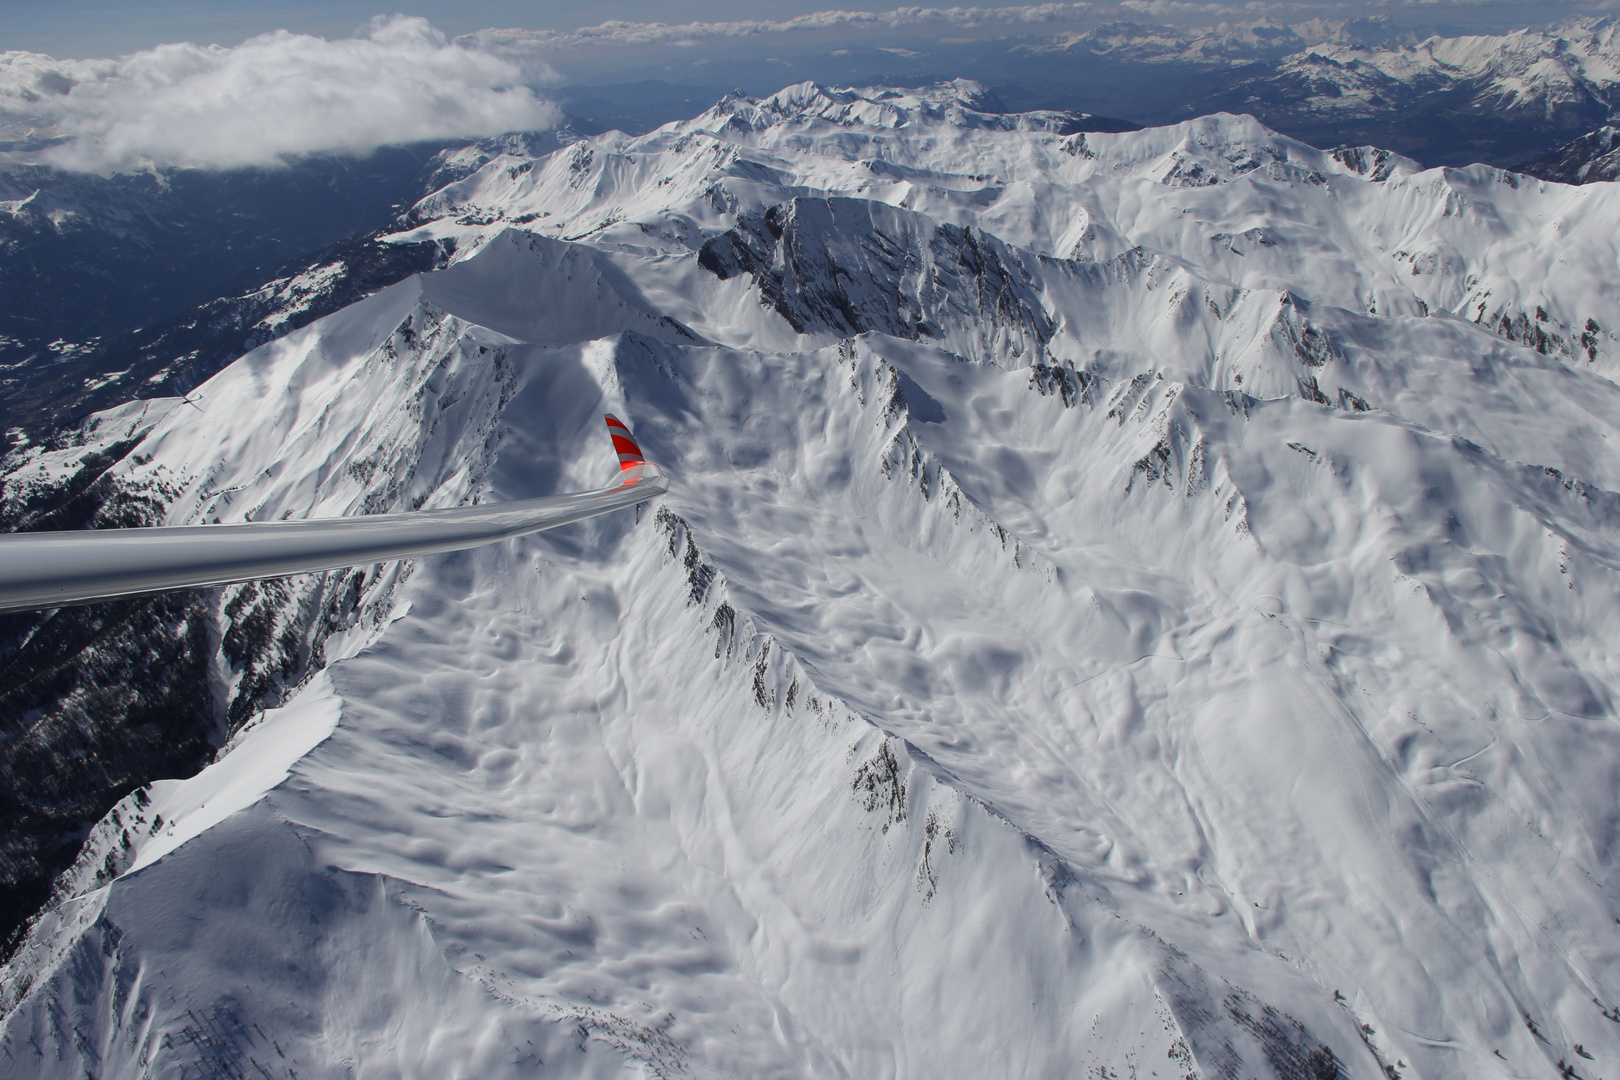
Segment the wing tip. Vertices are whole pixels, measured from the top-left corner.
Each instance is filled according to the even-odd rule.
[[[619,460],[621,471],[625,471],[647,463],[638,443],[634,439],[627,425],[611,413],[604,414],[604,419]]]

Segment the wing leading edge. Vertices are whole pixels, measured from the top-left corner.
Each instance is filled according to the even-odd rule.
[[[597,490],[483,506],[354,517],[254,523],[0,534],[0,612],[58,607],[183,588],[203,587],[367,564],[472,547],[563,525],[655,498],[668,490],[668,476],[656,465],[646,462],[622,422],[606,418],[623,468],[617,484]]]

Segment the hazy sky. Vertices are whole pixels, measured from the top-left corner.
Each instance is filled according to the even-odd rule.
[[[367,0],[151,0],[0,0],[0,50],[28,50],[65,58],[113,57],[162,43],[181,41],[233,45],[253,35],[279,29],[328,37],[347,37],[377,14],[422,15],[451,36],[491,26],[566,30],[613,20],[674,23],[747,19],[780,19],[831,8],[886,10],[897,5],[807,0],[447,0],[388,5]],[[1489,29],[1546,22],[1575,13],[1613,9],[1613,0],[1544,0],[1536,3],[1454,2],[1447,0],[1367,0],[1355,3],[1304,0],[1293,4],[1182,2],[1159,4],[1160,18],[1138,15],[1144,21],[1192,20],[1210,22],[1273,11],[1283,18],[1320,14],[1338,18],[1384,12],[1397,18]],[[979,0],[983,7],[1001,7],[995,0]]]
[[[348,35],[376,15],[403,14],[424,16],[451,36],[488,27],[568,29],[609,20],[674,22],[750,18],[775,18],[831,7],[863,7],[862,3],[806,3],[783,0],[547,0],[467,0],[393,4],[371,0],[179,0],[173,3],[162,0],[0,0],[0,50],[20,49],[76,58],[111,56],[171,41],[234,44],[254,34],[279,29],[331,37]]]

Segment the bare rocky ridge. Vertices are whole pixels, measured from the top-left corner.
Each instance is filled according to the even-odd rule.
[[[1574,140],[1555,152],[1526,165],[1523,169],[1531,175],[1555,182],[1579,184],[1620,179],[1620,129],[1605,125]]]

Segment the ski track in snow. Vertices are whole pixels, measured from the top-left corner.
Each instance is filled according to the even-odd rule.
[[[987,118],[939,92],[794,89],[633,138],[610,132],[531,161],[502,157],[423,203],[405,239],[453,239],[460,259],[253,351],[188,399],[122,407],[85,429],[91,449],[146,432],[115,475],[166,490],[171,522],[359,512],[538,496],[598,483],[609,466],[599,415],[623,415],[674,485],[659,503],[500,545],[367,572],[352,581],[368,612],[324,639],[325,665],[289,700],[238,731],[209,770],[132,795],[103,821],[1,980],[0,1076],[1459,1076],[1620,1075],[1613,663],[1607,644],[1620,630],[1620,389],[1615,386],[1614,185],[1567,188],[1482,168],[1422,172],[1402,159],[1317,152],[1234,116],[1121,135],[1060,135],[1044,115]],[[83,449],[31,449],[7,464],[24,482],[71,474]],[[319,576],[287,594],[327,596]]]

